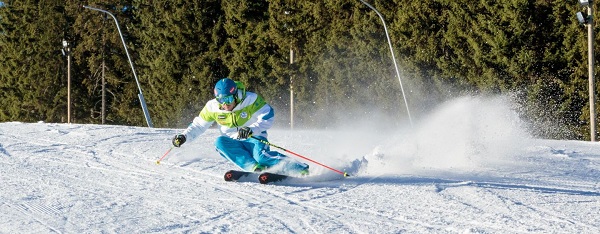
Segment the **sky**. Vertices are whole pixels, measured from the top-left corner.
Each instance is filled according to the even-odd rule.
[[[171,137],[183,130],[125,126],[81,124],[0,122],[0,211],[0,233],[404,233],[600,233],[600,144],[596,142],[550,140],[531,138],[508,100],[501,97],[463,97],[445,103],[427,115],[415,118],[415,126],[384,130],[369,121],[341,130],[292,130],[275,126],[269,133],[271,143],[352,175],[347,178],[311,162],[310,176],[262,186],[254,177],[241,182],[224,182],[223,175],[227,170],[236,169],[233,164],[220,157],[213,147],[214,140],[219,134],[216,129],[211,129],[196,140],[172,149],[158,166],[155,162],[171,148]],[[291,155],[294,160],[307,162]]]

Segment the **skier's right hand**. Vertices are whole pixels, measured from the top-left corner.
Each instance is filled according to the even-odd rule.
[[[172,140],[172,142],[175,147],[179,147],[186,142],[186,138],[185,135],[181,134],[177,134]]]

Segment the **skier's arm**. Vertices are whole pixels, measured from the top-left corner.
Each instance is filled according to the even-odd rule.
[[[274,122],[274,112],[273,108],[268,104],[266,104],[255,113],[253,114],[255,115],[257,119],[255,122],[248,125],[254,134],[258,135],[266,131],[271,128]]]
[[[186,141],[191,141],[197,137],[201,135],[214,123],[214,119],[210,113],[209,112],[208,108],[205,106],[202,111],[201,111],[199,116],[195,117],[192,123],[184,130],[182,134],[186,136]]]

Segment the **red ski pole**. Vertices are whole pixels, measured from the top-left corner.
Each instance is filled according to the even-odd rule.
[[[311,162],[326,168],[342,175],[345,177],[349,177],[350,175],[347,173],[330,167],[318,162],[306,157],[288,150],[284,148],[273,144],[267,141],[251,136],[251,138],[253,138],[261,142],[270,146],[275,147],[284,151],[291,154]]]
[[[161,160],[165,158],[170,151],[175,147],[173,146],[168,150],[167,150],[165,154],[158,160],[156,162],[157,165],[159,165]]]

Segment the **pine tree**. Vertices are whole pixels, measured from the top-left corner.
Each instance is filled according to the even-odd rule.
[[[69,38],[73,41],[73,55],[76,66],[76,75],[80,78],[81,92],[86,94],[87,103],[85,113],[88,121],[100,122],[99,118],[101,107],[101,89],[102,63],[105,69],[106,115],[107,123],[116,124],[128,124],[142,126],[147,126],[138,96],[139,90],[117,27],[112,17],[99,11],[80,8],[80,1],[69,1],[67,7],[69,15],[74,17],[70,24]],[[97,8],[111,12],[116,17],[135,68],[137,67],[137,39],[130,32],[136,24],[131,6],[131,1],[121,1],[117,4],[113,1],[99,0],[90,2],[89,6]],[[140,88],[144,89],[146,81],[139,78]],[[140,71],[136,69],[138,76]]]
[[[140,22],[139,26],[135,31],[136,36],[139,40],[139,59],[140,67],[143,71],[141,77],[148,81],[148,104],[153,110],[156,126],[186,126],[193,117],[197,116],[203,105],[213,96],[212,87],[217,80],[226,76],[227,71],[222,64],[218,52],[225,40],[221,38],[223,15],[219,1],[192,2],[181,0],[175,1],[146,3],[142,1],[136,2],[135,13]]]
[[[53,122],[66,121],[66,84],[65,73],[61,70],[64,65],[63,58],[60,54],[61,33],[65,20],[63,14],[63,9],[60,1],[52,0],[42,1],[16,1],[6,2],[4,6],[0,8],[0,22],[1,26],[0,47],[2,51],[0,58],[0,121],[49,121]]]
[[[253,90],[261,94],[270,102],[279,95],[281,94],[279,87],[283,87],[284,77],[271,77],[271,65],[269,61],[271,56],[276,53],[276,48],[272,43],[268,35],[269,29],[268,1],[261,1],[243,0],[234,2],[226,1],[221,2],[225,16],[224,27],[226,34],[226,43],[221,52],[224,65],[228,67],[230,71],[229,75],[232,79],[244,82],[249,90]]]

